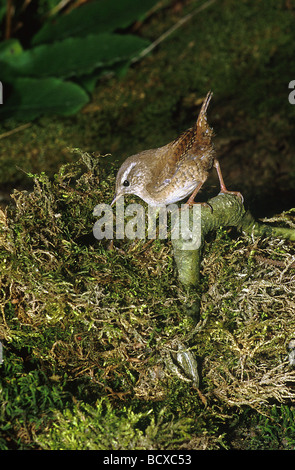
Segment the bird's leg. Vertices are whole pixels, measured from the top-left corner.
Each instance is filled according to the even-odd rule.
[[[238,196],[242,199],[242,203],[244,199],[241,193],[237,191],[228,191],[225,185],[222,174],[219,162],[217,159],[214,159],[214,166],[217,172],[220,184],[220,193],[237,195]]]
[[[194,199],[204,183],[205,182],[200,182],[191,195],[188,200],[185,204],[185,206],[190,206],[196,204],[201,204],[199,205],[210,207],[210,208],[213,213],[213,210],[210,204],[206,202],[200,202],[196,203],[194,200]]]
[[[194,200],[197,194],[201,188],[203,184],[203,182],[200,182],[195,189],[191,195],[186,203],[188,205],[190,205],[195,204]]]

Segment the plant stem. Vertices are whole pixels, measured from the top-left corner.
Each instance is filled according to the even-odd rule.
[[[199,248],[191,250],[187,248],[187,241],[181,236],[177,239],[172,239],[173,248],[175,261],[177,266],[179,278],[182,283],[187,286],[198,285],[200,278],[200,265],[202,257],[202,250],[205,236],[212,230],[216,230],[221,226],[235,226],[239,231],[261,237],[276,237],[295,241],[295,230],[291,228],[275,227],[262,223],[257,222],[249,211],[246,211],[240,199],[232,194],[221,194],[208,201],[213,210],[210,207],[202,206],[201,211],[200,238],[201,242]],[[190,208],[190,218],[192,219],[193,207]]]

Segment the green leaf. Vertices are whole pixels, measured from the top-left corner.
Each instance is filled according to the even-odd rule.
[[[87,3],[73,10],[68,14],[55,17],[44,25],[32,39],[32,44],[35,45],[42,43],[55,41],[64,39],[71,36],[78,36],[82,37],[93,33],[97,34],[111,32],[119,28],[125,28],[140,18],[158,2],[157,0],[100,0]]]
[[[74,81],[81,85],[88,93],[92,93],[94,91],[96,84],[103,76],[107,76],[110,74],[114,74],[118,77],[121,78],[125,76],[130,66],[130,61],[120,61],[111,67],[107,68],[97,69],[90,74],[80,76]]]
[[[3,60],[12,59],[17,56],[23,52],[23,49],[20,43],[17,39],[10,39],[0,43],[0,60]]]
[[[32,120],[41,115],[46,114],[56,114],[66,116],[76,113],[79,109],[87,103],[89,99],[87,94],[79,85],[69,82],[64,82],[56,78],[38,79],[21,78],[14,81],[12,85],[12,89],[10,94],[7,99],[4,92],[4,103],[0,108],[0,117],[6,118],[13,115],[15,118],[27,121]]]
[[[65,78],[90,74],[95,69],[104,67],[108,68],[119,62],[126,61],[137,54],[149,44],[146,40],[130,35],[100,34],[102,35],[93,35],[83,38],[69,38],[62,41],[51,44],[41,45],[26,51],[13,58],[7,58],[6,64],[10,69],[10,76],[18,75],[43,78],[53,76]]]

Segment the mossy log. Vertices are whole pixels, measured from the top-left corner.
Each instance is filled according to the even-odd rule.
[[[180,237],[172,240],[174,255],[180,281],[187,286],[193,286],[198,284],[200,277],[200,266],[202,254],[202,249],[205,237],[209,232],[217,229],[222,226],[229,226],[236,227],[239,231],[261,237],[277,237],[295,241],[295,230],[290,228],[275,227],[256,221],[250,212],[246,210],[240,198],[231,194],[220,194],[208,201],[208,205],[201,205],[200,243],[198,249],[187,249],[187,239],[180,235]],[[193,206],[189,208],[180,210],[189,210],[189,217],[192,218]]]

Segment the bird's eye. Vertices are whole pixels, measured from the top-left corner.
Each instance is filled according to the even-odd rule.
[[[123,182],[123,186],[128,187],[130,184],[128,180],[126,180]]]

